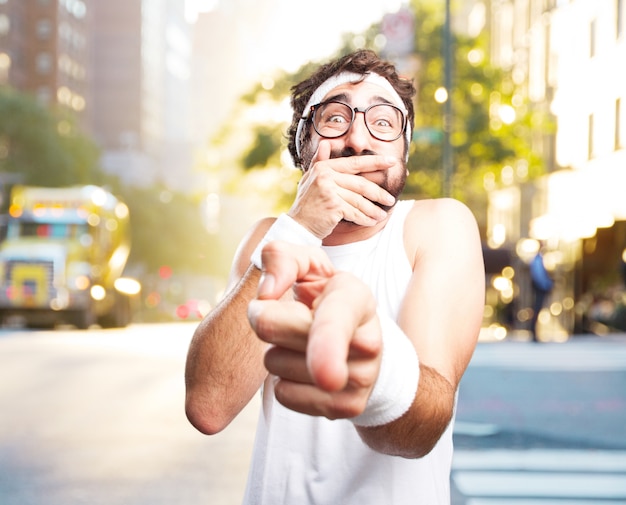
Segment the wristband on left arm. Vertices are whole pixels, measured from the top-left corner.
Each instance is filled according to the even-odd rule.
[[[395,321],[379,312],[379,316],[382,332],[383,348],[379,374],[364,411],[358,416],[350,419],[356,426],[371,427],[387,424],[398,419],[406,413],[414,402],[417,393],[420,370],[418,357],[412,342]]]

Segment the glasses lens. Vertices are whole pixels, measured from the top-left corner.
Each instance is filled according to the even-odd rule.
[[[345,104],[337,102],[329,102],[321,104],[314,112],[313,124],[316,131],[320,136],[328,138],[333,138],[341,136],[347,132],[352,122],[353,112],[351,108]]]
[[[366,123],[371,134],[380,140],[389,141],[397,139],[401,135],[404,125],[404,116],[401,110],[396,107],[389,104],[377,104],[368,108],[365,114]]]
[[[355,109],[344,103],[331,101],[314,106],[313,125],[319,135],[326,138],[335,138],[344,135],[349,129],[354,119]],[[358,109],[358,112],[364,112],[366,125],[371,135],[379,140],[388,141],[393,141],[400,137],[403,131],[405,123],[404,113],[398,108],[389,104],[375,104],[364,110]]]

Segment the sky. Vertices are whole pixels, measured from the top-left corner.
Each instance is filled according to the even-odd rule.
[[[406,0],[257,0],[256,5],[266,2],[272,6],[272,12],[267,12],[263,24],[262,34],[263,40],[257,40],[258,47],[263,47],[265,54],[269,53],[274,55],[273,64],[288,71],[295,71],[305,60],[321,60],[334,53],[341,41],[341,34],[348,32],[362,32],[374,22],[379,21],[386,12],[397,12],[400,7],[407,4]],[[196,11],[211,10],[224,0],[186,0],[189,18],[192,19]],[[289,40],[298,42],[292,46],[284,43]],[[267,61],[266,57],[258,60]]]
[[[210,114],[200,114],[196,128],[204,138],[211,135],[232,109],[232,104],[255,83],[264,82],[270,84],[278,69],[291,73],[297,71],[304,63],[325,61],[336,53],[342,41],[342,35],[346,33],[362,34],[372,23],[379,22],[386,13],[396,13],[409,0],[186,0],[188,19],[192,22],[196,12],[220,9],[232,16],[239,17],[233,9],[248,7],[241,15],[241,22],[227,27],[227,33],[217,35],[222,43],[229,44],[229,51],[216,50],[212,55],[215,61],[211,64],[219,66],[222,77],[218,82],[211,82],[212,93],[219,93],[220,101],[210,100],[207,94],[202,91],[197,97],[199,110],[211,110]],[[290,115],[290,110],[276,112]],[[208,101],[204,106],[199,105],[203,101]],[[230,55],[236,55],[235,61]]]

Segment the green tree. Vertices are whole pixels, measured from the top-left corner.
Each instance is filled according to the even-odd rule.
[[[504,167],[514,167],[519,180],[528,180],[543,174],[543,160],[532,148],[532,135],[538,131],[548,134],[552,129],[548,117],[539,111],[533,110],[523,92],[514,83],[510,72],[494,67],[488,59],[488,36],[484,33],[477,37],[469,37],[458,33],[452,35],[453,53],[452,113],[451,137],[454,171],[452,180],[453,196],[469,204],[481,223],[486,219],[487,196],[486,183],[496,184],[501,181]],[[443,36],[444,22],[441,6],[434,3],[413,1],[416,24],[415,54],[419,63],[416,78],[418,89],[416,109],[416,128],[409,165],[410,174],[406,191],[419,196],[435,197],[443,194],[443,151],[442,136],[420,135],[424,133],[443,131],[443,105],[435,100],[435,93],[444,83]]]
[[[210,275],[222,272],[218,269],[221,253],[219,243],[209,234],[203,225],[200,202],[196,197],[169,190],[161,186],[155,186],[147,188],[120,186],[113,189],[128,206],[131,222],[131,248],[130,263],[141,264],[146,273],[156,273],[161,266],[168,265],[175,274],[192,273],[199,275]]]
[[[0,173],[17,174],[23,183],[28,184],[56,187],[74,184],[102,183],[103,177],[98,167],[99,152],[94,143],[80,131],[73,117],[60,109],[47,109],[30,96],[7,87],[0,87]]]
[[[245,153],[241,163],[245,170],[267,166],[272,159],[278,153],[281,146],[280,137],[282,130],[281,125],[273,125],[269,126],[263,125],[257,125],[254,131],[254,140],[248,151]]]
[[[454,170],[452,184],[453,196],[467,203],[473,210],[482,226],[486,223],[487,187],[501,183],[503,173],[508,174],[513,170],[518,180],[531,180],[544,172],[542,157],[532,149],[532,138],[553,130],[546,114],[533,109],[523,91],[516,86],[509,71],[497,68],[490,64],[488,54],[488,34],[476,37],[453,33],[453,83],[451,96],[453,115],[451,134]],[[405,195],[420,198],[443,196],[443,105],[435,100],[435,92],[444,85],[443,33],[444,25],[444,12],[440,2],[425,0],[412,0],[415,23],[414,51],[404,58],[416,68],[413,76],[418,92],[416,99],[416,121],[409,163],[409,174]],[[275,167],[280,161],[280,152],[285,149],[284,135],[288,124],[286,119],[281,125],[253,125],[249,127],[247,144],[239,121],[237,127],[226,125],[213,144],[220,149],[229,143],[242,153],[229,166],[239,166],[239,171],[229,170],[230,186],[234,188],[239,177],[246,177],[252,169]],[[276,75],[274,87],[256,85],[243,97],[238,107],[244,108],[272,100],[277,106],[288,96],[290,86],[311,74],[316,62],[304,64],[296,73]],[[336,57],[364,46],[381,52],[380,24],[375,24],[361,35],[346,34]],[[272,193],[279,209],[292,201],[295,185],[285,184]],[[239,120],[242,114],[232,114]],[[241,144],[250,146],[241,150]],[[210,169],[218,172],[219,166]]]

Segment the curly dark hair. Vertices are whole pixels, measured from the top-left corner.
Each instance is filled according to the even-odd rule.
[[[291,105],[294,112],[291,124],[287,132],[288,140],[288,148],[295,165],[302,168],[302,157],[297,155],[296,146],[296,132],[304,108],[312,95],[319,86],[333,75],[346,71],[362,74],[375,73],[387,79],[400,96],[408,112],[407,119],[412,131],[414,124],[414,113],[413,98],[416,92],[413,81],[399,76],[395,67],[391,62],[383,60],[374,52],[370,50],[359,50],[321,66],[307,79],[292,87]],[[310,138],[310,128],[304,128],[302,135],[302,147]],[[405,145],[406,152],[409,145]]]

